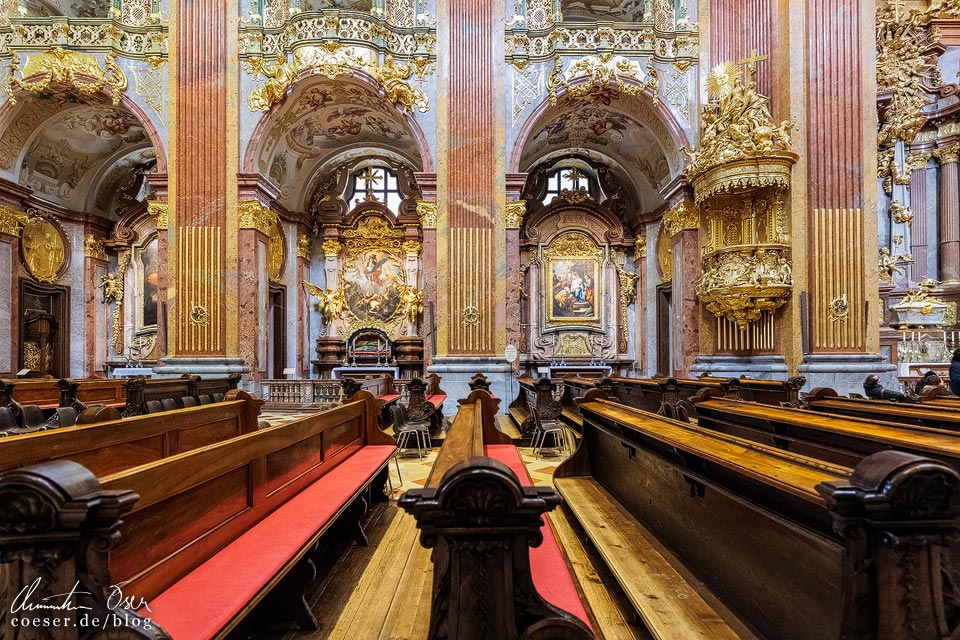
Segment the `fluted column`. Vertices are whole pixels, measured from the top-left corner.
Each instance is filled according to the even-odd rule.
[[[8,328],[0,339],[0,376],[13,377],[17,368],[16,358],[19,340],[19,324],[16,320],[19,316],[19,295],[17,283],[18,278],[19,246],[22,224],[28,216],[19,211],[0,203],[0,279],[0,291],[5,290],[10,292],[9,296],[0,295],[0,326]]]
[[[960,281],[960,185],[958,173],[958,156],[960,156],[960,144],[954,143],[935,150],[936,155],[941,165],[940,188],[939,227],[940,280],[945,283],[955,283]]]
[[[932,155],[929,151],[910,154],[907,159],[907,168],[910,173],[910,207],[914,214],[911,226],[911,239],[910,250],[913,262],[910,266],[910,282],[916,282],[927,277],[928,246],[927,241],[927,195],[926,191],[927,165]]]

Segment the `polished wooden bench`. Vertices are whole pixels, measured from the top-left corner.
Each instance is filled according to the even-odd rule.
[[[117,616],[125,638],[162,636],[143,633],[145,619],[175,639],[223,638],[259,601],[274,616],[289,618],[307,629],[316,623],[304,600],[304,591],[315,573],[310,554],[321,537],[334,527],[362,540],[359,521],[368,500],[383,499],[388,463],[396,444],[376,426],[377,400],[361,391],[339,408],[99,478],[75,462],[59,461],[0,473],[0,514],[18,513],[18,535],[0,535],[0,555],[18,549],[17,565],[7,574],[14,581],[30,580],[41,571],[51,571],[42,593],[68,593],[77,580],[87,593],[88,617]],[[62,567],[35,569],[28,559],[49,552]],[[122,584],[124,603],[109,600],[111,584]],[[63,638],[81,638],[92,629],[81,627],[64,634]],[[19,504],[36,504],[36,511],[9,510]],[[138,613],[122,607],[131,603]]]
[[[205,379],[197,375],[185,374],[178,378],[168,378],[150,379],[142,377],[131,377],[122,382],[126,393],[126,403],[121,412],[124,418],[149,413],[148,402],[154,401],[158,402],[171,401],[179,408],[183,408],[182,399],[186,397],[197,399],[205,396],[220,402],[230,390],[237,389],[243,375],[236,373],[224,378],[213,378]]]
[[[698,425],[837,464],[853,467],[870,454],[891,449],[928,457],[945,462],[960,470],[960,433],[906,424],[824,414],[802,409],[774,407],[719,397],[698,401]]]
[[[225,402],[123,419],[111,408],[116,419],[84,426],[68,427],[0,439],[0,469],[8,469],[53,460],[68,459],[80,463],[97,476],[102,476],[256,431],[261,401],[240,390],[229,392]]]
[[[529,376],[524,376],[517,379],[519,389],[517,397],[508,405],[508,412],[522,434],[529,436],[535,429],[533,416],[530,415],[530,405],[536,407],[541,420],[557,420],[561,415],[563,408],[560,401],[553,398],[554,391],[560,383],[548,378],[533,378]]]
[[[12,400],[24,404],[34,404],[46,409],[58,407],[72,407],[80,411],[87,405],[100,404],[111,406],[123,406],[125,402],[125,392],[120,379],[85,378],[81,379],[49,379],[0,380],[0,406],[8,406]]]
[[[960,513],[960,474],[940,461],[895,451],[873,453],[851,469],[611,402],[601,391],[592,390],[580,405],[585,427],[581,447],[555,471],[555,485],[655,638],[735,638],[752,629],[763,638],[781,640],[844,639],[934,640],[957,632],[952,587],[941,588],[941,567],[947,567]],[[729,619],[717,608],[723,603],[737,618]],[[695,575],[693,584],[682,575],[687,569]],[[700,580],[707,593],[694,588]]]
[[[496,429],[494,419],[499,401],[483,390],[476,390],[460,402],[460,408],[424,488],[407,491],[397,503],[416,518],[422,544],[433,549],[433,586],[428,638],[556,638],[583,639],[595,637],[585,623],[586,614],[562,554],[548,525],[543,524],[542,514],[556,507],[560,499],[551,487],[532,487],[518,453],[508,437]],[[391,631],[379,637],[401,637]]]
[[[837,415],[850,416],[922,426],[955,431],[960,431],[960,410],[951,405],[933,404],[908,404],[879,400],[872,400],[842,397],[832,389],[820,387],[812,390],[804,399],[805,406],[814,411]]]

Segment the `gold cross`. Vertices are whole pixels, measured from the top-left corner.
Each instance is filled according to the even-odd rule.
[[[900,18],[900,11],[905,8],[905,0],[888,0],[887,4],[888,8],[892,8],[894,12],[894,19],[899,22]]]
[[[359,177],[366,183],[366,194],[369,196],[373,195],[373,186],[381,180],[380,176],[376,174],[373,167],[367,167],[366,172]]]
[[[760,61],[766,61],[769,57],[766,55],[759,55],[755,47],[751,52],[750,56],[738,61],[737,64],[746,64],[752,75],[753,74],[756,63]]]
[[[585,177],[585,175],[579,171],[576,167],[571,167],[568,172],[564,177],[572,181],[577,181],[581,178]]]

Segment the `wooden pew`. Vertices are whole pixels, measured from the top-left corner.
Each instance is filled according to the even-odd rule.
[[[389,375],[375,377],[369,376],[362,379],[354,377],[345,377],[340,380],[342,391],[342,397],[347,398],[362,390],[368,392],[378,400],[380,408],[378,420],[381,428],[385,428],[390,422],[389,407],[399,400],[400,396],[393,385],[393,377]]]
[[[803,455],[850,467],[856,466],[862,459],[876,452],[893,449],[942,461],[960,470],[960,433],[905,424],[823,414],[801,409],[775,407],[719,397],[701,399],[697,404],[699,426],[759,442]]]
[[[522,434],[529,435],[534,429],[534,422],[529,409],[530,405],[536,406],[541,420],[557,420],[563,411],[560,401],[554,399],[553,394],[558,383],[549,378],[533,378],[527,375],[517,378],[519,390],[518,395],[508,407],[508,412]]]
[[[266,609],[308,628],[317,624],[302,598],[315,570],[308,555],[323,534],[346,525],[350,535],[362,539],[359,521],[368,499],[385,499],[386,464],[395,451],[393,440],[376,427],[376,399],[360,391],[344,405],[325,412],[99,478],[75,462],[59,461],[0,473],[0,514],[19,514],[17,533],[0,536],[0,554],[16,563],[5,575],[7,592],[15,593],[36,576],[45,577],[36,596],[69,592],[76,582],[89,595],[81,596],[88,618],[107,619],[100,636],[89,622],[72,628],[57,638],[106,637],[139,638],[201,638],[224,637],[257,603],[269,598]],[[121,584],[124,602],[118,603],[107,585]],[[43,568],[30,563],[29,558],[42,556],[52,558]],[[26,513],[15,504],[36,504],[37,510]]]
[[[99,423],[7,437],[0,440],[0,470],[20,467],[48,461],[69,459],[83,465],[98,477],[205,446],[257,430],[261,401],[240,390],[232,390],[225,402],[124,419],[120,418],[115,409],[108,408],[117,419]]]
[[[585,420],[581,447],[556,470],[554,484],[656,638],[740,638],[737,623],[756,630],[762,638],[781,640],[845,639],[872,640],[934,640],[958,631],[952,587],[941,588],[941,566],[949,566],[950,546],[957,533],[960,513],[960,474],[944,463],[896,451],[873,453],[851,469],[623,406],[594,389],[580,405]],[[677,571],[673,553],[739,620],[722,618]]]
[[[160,401],[171,398],[179,404],[181,399],[186,396],[197,398],[203,395],[216,396],[220,395],[225,396],[227,392],[237,388],[243,375],[236,373],[224,378],[204,379],[197,375],[185,374],[179,378],[148,379],[143,377],[130,377],[122,383],[126,393],[126,404],[120,413],[125,417],[147,414],[147,402],[153,400]]]
[[[8,406],[13,400],[23,405],[32,404],[45,409],[60,407],[72,407],[81,410],[86,407],[80,405],[103,404],[113,406],[122,406],[125,401],[125,393],[120,379],[62,379],[45,378],[35,379],[0,380],[0,406]]]
[[[397,504],[416,517],[422,545],[433,549],[433,587],[428,639],[462,640],[486,638],[559,638],[577,640],[595,637],[582,620],[586,617],[569,573],[556,571],[564,563],[550,529],[542,523],[542,515],[559,504],[559,496],[549,487],[524,486],[529,480],[511,439],[495,428],[494,418],[500,401],[483,390],[476,390],[460,402],[460,408],[424,488],[407,491]],[[554,592],[547,596],[545,585]],[[391,633],[383,637],[400,637]],[[574,609],[581,618],[571,614]]]
[[[580,413],[578,400],[582,398],[591,389],[598,388],[612,394],[612,384],[609,378],[596,379],[592,378],[574,378],[568,377],[563,379],[563,391],[560,402],[562,409],[560,418],[578,434],[582,431],[583,419]]]
[[[820,387],[812,390],[804,399],[805,406],[814,411],[838,415],[909,424],[953,431],[960,431],[960,412],[951,405],[935,404],[908,404],[877,400],[858,399],[839,396],[833,389]]]
[[[960,396],[955,395],[946,386],[926,386],[921,390],[920,399],[920,404],[928,404],[939,405],[960,409]]]

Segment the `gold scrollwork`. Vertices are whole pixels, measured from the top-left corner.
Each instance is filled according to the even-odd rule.
[[[559,257],[568,257],[572,256],[581,257],[593,257],[602,258],[604,253],[603,248],[597,245],[590,237],[583,233],[579,232],[566,232],[553,240],[550,244],[543,252],[544,257],[548,258]]]
[[[784,305],[789,298],[793,283],[792,269],[786,256],[788,246],[767,244],[724,248],[704,257],[702,263],[702,271],[696,290],[697,296],[715,316],[727,318],[743,329],[751,322],[758,320],[764,311],[772,312]]]
[[[0,205],[0,234],[19,236],[22,230],[22,225],[30,218],[27,214],[18,211],[4,205]]]
[[[338,257],[343,246],[336,240],[329,239],[322,242],[322,250],[325,257]]]
[[[624,56],[610,53],[602,53],[598,55],[588,55],[571,63],[564,72],[562,59],[559,54],[555,56],[555,62],[553,70],[548,77],[546,84],[551,105],[557,103],[559,90],[563,88],[572,97],[583,97],[595,89],[613,82],[621,93],[632,95],[639,95],[647,88],[652,89],[652,101],[656,104],[659,100],[658,92],[659,78],[650,60],[647,64],[647,75],[643,71],[638,62],[632,61]],[[583,77],[587,78],[585,82],[576,81]]]
[[[657,262],[661,275],[662,282],[668,282],[672,281],[673,275],[673,244],[672,237],[667,231],[665,227],[661,225],[656,242],[656,252]]]
[[[209,326],[210,320],[208,309],[201,305],[192,305],[190,310],[189,321],[192,325],[199,327],[204,327]]]
[[[422,246],[420,242],[412,240],[410,241],[405,241],[402,245],[402,250],[404,254],[409,257],[414,257],[419,256],[422,250]]]
[[[901,224],[910,223],[913,219],[914,215],[911,209],[893,200],[890,205],[890,212],[895,223]]]
[[[113,303],[112,322],[113,348],[115,354],[122,354],[124,350],[122,314],[122,305],[124,298],[124,288],[125,274],[131,259],[131,250],[121,250],[118,255],[118,263],[116,272],[102,276],[99,286],[104,288],[103,298],[105,303]]]
[[[526,212],[526,200],[519,200],[517,201],[511,201],[506,203],[505,214],[505,223],[507,228],[517,228],[521,227],[524,216]]]
[[[380,84],[388,99],[406,113],[412,113],[415,106],[421,113],[426,113],[429,109],[429,103],[426,93],[421,89],[412,87],[407,80],[411,75],[413,69],[410,64],[396,63],[391,55],[386,55],[383,64],[370,69],[371,76]]]
[[[86,234],[84,246],[85,248],[85,256],[89,258],[106,261],[108,259],[108,255],[104,245],[103,238],[98,237],[93,234]]]
[[[644,258],[647,254],[647,235],[637,236],[635,243],[635,247],[634,251],[636,257]]]
[[[169,225],[169,221],[168,214],[169,206],[168,202],[152,200],[148,200],[148,206],[147,211],[148,215],[153,216],[156,220],[156,227],[158,230],[163,229],[167,229]]]
[[[36,95],[45,93],[52,84],[66,85],[82,96],[89,97],[109,85],[113,105],[118,106],[128,85],[126,77],[116,62],[112,53],[107,54],[103,68],[93,56],[78,51],[66,50],[61,47],[54,47],[48,50],[28,57],[21,72],[19,68],[20,56],[12,52],[6,89],[11,104],[16,104],[15,89],[17,87]]]
[[[846,321],[849,317],[850,309],[846,294],[843,294],[831,300],[829,308],[829,319],[833,322],[839,322]]]
[[[476,306],[471,304],[464,308],[461,313],[461,318],[464,325],[477,326],[480,324],[481,316],[481,312]]]
[[[686,200],[684,200],[667,211],[663,216],[661,222],[661,228],[668,237],[671,237],[680,231],[686,229],[697,229],[699,225],[699,214],[697,209],[693,204]]]
[[[417,199],[416,204],[416,211],[421,221],[421,227],[424,229],[435,229],[437,225],[437,203],[434,201],[426,201]]]
[[[20,249],[22,262],[29,274],[39,282],[55,282],[63,276],[67,266],[70,253],[70,248],[67,238],[59,224],[54,220],[34,212],[22,226]]]
[[[713,168],[739,160],[752,160],[784,157],[794,161],[795,157],[790,151],[790,131],[793,125],[790,121],[783,121],[779,125],[774,123],[767,106],[767,97],[757,93],[753,73],[753,63],[762,58],[754,56],[747,61],[746,84],[739,65],[732,62],[721,63],[711,70],[707,81],[710,103],[702,110],[699,145],[696,149],[688,152],[687,174],[694,182],[694,189],[699,190],[696,182],[699,177]],[[742,172],[734,176],[735,182],[726,191],[746,181],[746,186],[762,186],[751,182],[763,178],[766,173],[762,167],[757,169],[758,177],[754,179]],[[704,196],[698,191],[696,200],[700,201]],[[786,180],[789,185],[789,165]],[[775,176],[782,172],[772,171]]]
[[[278,223],[278,219],[277,214],[260,202],[255,200],[242,202],[238,206],[239,222],[240,228],[249,228],[256,229],[269,237]]]
[[[367,215],[360,220],[355,228],[344,230],[342,234],[349,256],[353,257],[365,251],[376,249],[393,253],[397,252],[401,249],[403,238],[403,230],[392,226],[386,219],[379,215]]]
[[[308,260],[311,260],[313,243],[310,235],[302,232],[298,232],[297,237],[297,257]]]

